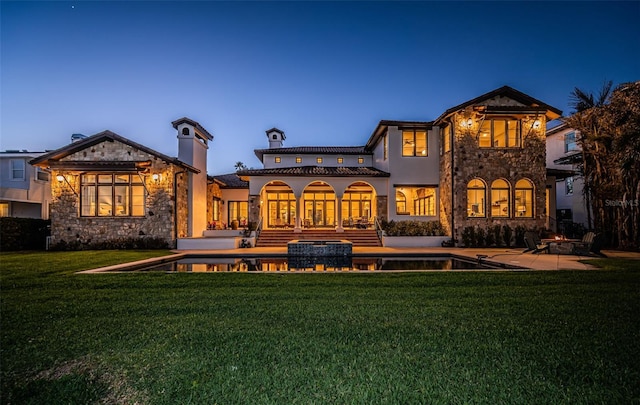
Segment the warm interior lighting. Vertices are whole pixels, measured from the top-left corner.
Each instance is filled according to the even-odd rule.
[[[66,178],[62,175],[60,174],[56,176],[57,181],[59,182],[63,182],[65,179]]]

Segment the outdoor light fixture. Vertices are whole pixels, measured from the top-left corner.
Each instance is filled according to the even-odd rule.
[[[152,176],[153,181],[157,184],[158,183],[159,183],[161,178],[160,174],[156,173],[155,172]]]
[[[471,128],[473,124],[473,120],[470,118],[466,120],[461,120],[460,125],[464,128]]]
[[[77,196],[79,195],[71,185],[64,174],[58,174],[56,177],[57,181],[61,184],[63,182],[65,182],[69,187],[73,193]]]
[[[540,120],[535,120],[533,123],[533,128],[535,129],[539,129],[541,125],[541,124]]]

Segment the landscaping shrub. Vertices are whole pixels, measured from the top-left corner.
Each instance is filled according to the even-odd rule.
[[[484,228],[478,228],[476,231],[475,240],[476,238],[476,246],[479,247],[484,247],[486,244],[486,232]]]
[[[49,234],[50,220],[37,219],[31,218],[24,218],[2,217],[0,220],[0,251],[6,251],[29,250],[44,250],[46,246],[46,238]]]
[[[494,237],[496,247],[500,247],[502,245],[502,241],[501,226],[499,225],[494,225],[490,230]]]
[[[502,229],[503,231],[503,239],[506,247],[509,248],[511,247],[511,241],[513,232],[511,227],[508,225],[503,225]]]
[[[151,249],[168,249],[170,247],[166,240],[156,237],[140,237],[138,238],[130,237],[128,238],[120,238],[99,242],[89,242],[73,241],[67,242],[63,240],[51,246],[50,250],[64,251],[77,250],[123,250],[142,249],[146,250]]]
[[[485,245],[488,247],[490,247],[496,245],[495,237],[494,234],[493,229],[492,227],[488,227],[486,231]]]
[[[474,247],[476,242],[475,230],[475,226],[468,226],[463,229],[462,234],[462,240],[465,247]]]
[[[515,227],[515,246],[518,247],[524,247],[525,245],[524,240],[524,236],[527,231],[528,230],[524,227],[525,226],[519,225]]]
[[[441,236],[445,235],[445,231],[442,225],[439,221],[430,221],[426,222],[422,221],[407,220],[403,221],[395,221],[382,221],[381,226],[387,236]]]

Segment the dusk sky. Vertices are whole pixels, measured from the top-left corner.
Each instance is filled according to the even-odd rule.
[[[217,174],[233,172],[235,162],[242,161],[249,167],[262,167],[252,150],[269,147],[265,131],[275,126],[286,133],[285,146],[363,146],[380,120],[433,120],[447,109],[506,84],[570,114],[569,95],[574,87],[596,92],[607,79],[617,84],[640,79],[640,2],[295,2],[165,2],[1,1],[1,100],[0,149],[54,150],[69,143],[72,132],[90,135],[107,129],[166,154],[177,157],[177,138],[170,121],[186,116],[197,121],[216,137],[210,145],[208,173]]]

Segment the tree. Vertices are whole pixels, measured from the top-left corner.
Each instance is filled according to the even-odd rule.
[[[247,168],[247,167],[243,162],[239,161],[235,164],[234,168],[235,166],[236,171],[246,170]]]
[[[629,248],[640,248],[640,216],[638,204],[640,199],[640,82],[623,84],[611,91],[612,82],[605,82],[597,97],[577,88],[571,94],[572,105],[576,111],[572,116],[564,119],[568,126],[574,128],[580,132],[579,142],[582,148],[582,156],[581,169],[584,179],[585,188],[584,192],[587,205],[592,207],[594,228],[604,233],[608,245]]]

